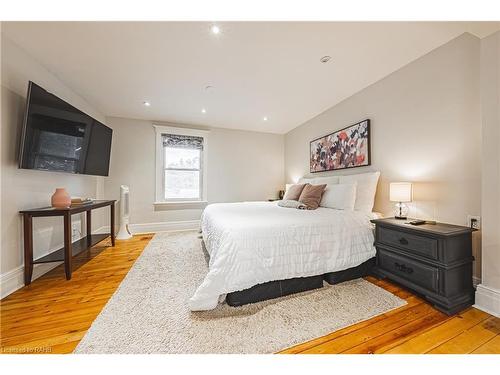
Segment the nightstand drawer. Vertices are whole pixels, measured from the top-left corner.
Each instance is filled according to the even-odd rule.
[[[378,234],[377,241],[387,245],[396,246],[400,248],[408,250],[416,254],[434,259],[438,259],[438,240],[433,238],[426,237],[415,234],[406,233],[402,231],[393,230],[383,227],[378,227]]]
[[[431,266],[406,257],[400,256],[379,248],[378,251],[378,267],[392,274],[431,291],[436,292],[438,291],[438,282],[439,268]]]

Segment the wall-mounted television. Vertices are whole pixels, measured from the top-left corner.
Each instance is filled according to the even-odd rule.
[[[34,83],[30,81],[27,96],[27,105],[22,132],[20,147],[19,168],[93,175],[107,176],[109,171],[112,132],[110,128]]]

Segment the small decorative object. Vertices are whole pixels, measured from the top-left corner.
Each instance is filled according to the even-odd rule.
[[[370,165],[370,120],[368,119],[360,122],[325,136],[321,137],[310,142],[310,173],[366,166]]]
[[[390,201],[397,202],[395,206],[395,218],[405,220],[407,217],[408,211],[408,207],[405,202],[412,202],[412,183],[406,182],[395,182],[390,184]]]
[[[279,190],[278,195],[279,199],[282,200],[284,196],[285,191],[283,190]]]
[[[52,207],[57,208],[69,208],[71,205],[71,198],[65,188],[56,188],[56,192],[52,195],[51,199],[51,203]]]

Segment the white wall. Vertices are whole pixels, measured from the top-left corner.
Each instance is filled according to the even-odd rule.
[[[499,146],[500,142],[500,31],[481,40],[481,102],[482,124],[482,258],[482,280],[477,289],[476,298],[477,306],[500,317],[500,150]]]
[[[34,59],[2,34],[1,39],[1,224],[0,272],[1,292],[2,297],[23,284],[23,256],[22,223],[18,210],[40,207],[50,205],[50,198],[56,187],[65,187],[71,195],[80,196],[101,197],[97,188],[102,185],[103,177],[86,176],[18,169],[18,149],[19,139],[25,107],[26,94],[29,80],[33,81],[99,120],[105,122],[104,116],[91,106]],[[61,246],[63,241],[61,218],[34,218],[34,256],[37,257]],[[53,265],[36,265],[33,276],[39,275]],[[92,224],[96,227],[102,225],[101,215],[96,214]],[[72,220],[83,222],[80,215],[75,215]]]
[[[465,224],[467,214],[480,214],[480,119],[479,96],[479,39],[469,34],[465,34],[422,57],[333,107],[287,134],[285,140],[285,165],[287,183],[309,172],[309,141],[313,139],[367,118],[371,118],[371,146],[372,166],[343,171],[320,173],[325,175],[359,173],[369,170],[381,170],[381,175],[376,198],[375,210],[392,215],[392,205],[388,199],[388,185],[390,181],[415,181],[415,201],[412,205],[412,214],[426,218],[432,218],[452,223]]]
[[[250,200],[264,200],[275,197],[284,184],[284,136],[272,134],[216,128],[211,128],[209,136],[208,159],[208,202],[230,202]],[[105,180],[105,191],[108,198],[119,198],[119,187],[123,184],[130,186],[130,220],[132,224],[159,223],[199,220],[202,209],[187,209],[179,210],[155,209],[153,205],[155,198],[155,133],[152,121],[107,117],[107,125],[113,128],[113,145],[111,159],[110,177]],[[186,125],[153,123],[155,124],[181,127]]]
[[[464,225],[468,214],[477,215],[481,214],[481,130],[479,92],[479,39],[469,34],[458,37],[363,90],[288,133],[285,139],[285,167],[287,183],[309,173],[309,141],[313,139],[367,118],[371,119],[371,148],[372,166],[343,171],[321,173],[317,175],[361,173],[370,170],[381,170],[374,210],[389,215],[393,214],[393,205],[389,200],[389,181],[414,181],[414,201],[410,205],[410,216]],[[480,277],[479,254],[480,239],[475,234],[474,251],[478,259],[475,265],[475,276]]]

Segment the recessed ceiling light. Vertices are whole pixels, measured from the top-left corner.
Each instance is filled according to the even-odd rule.
[[[211,85],[207,85],[205,88],[206,91],[211,92],[215,89],[215,87]]]
[[[151,103],[147,101],[145,101],[144,100],[143,105],[147,107],[151,106]]]
[[[206,109],[204,108],[200,111],[204,114],[206,113]]]
[[[268,117],[264,116],[266,117],[263,117],[263,121],[268,121]]]
[[[212,25],[210,29],[212,33],[216,35],[219,34],[220,34],[221,30],[219,26],[216,25]]]
[[[326,63],[330,61],[331,57],[332,56],[324,56],[320,58],[320,62],[322,63]]]

